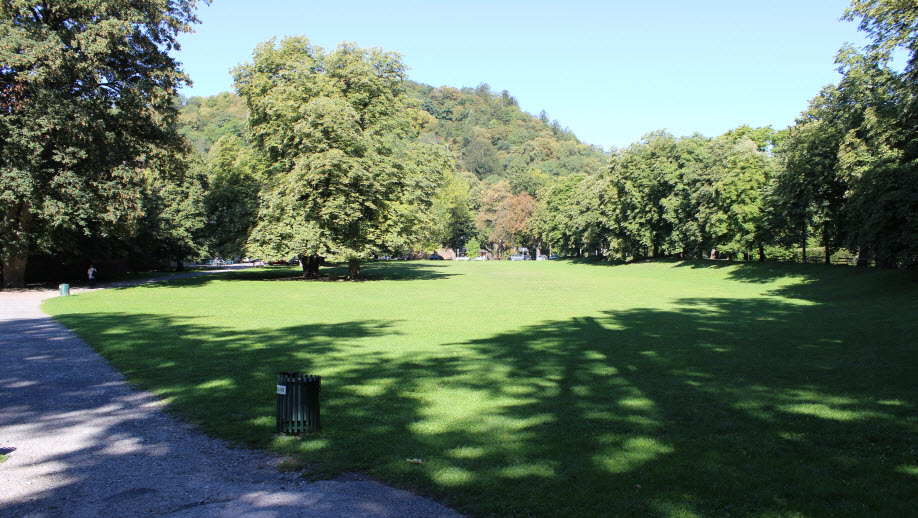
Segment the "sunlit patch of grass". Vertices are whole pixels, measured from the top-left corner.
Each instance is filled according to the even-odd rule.
[[[440,263],[408,262],[366,265],[366,283],[293,281],[296,269],[275,268],[52,299],[44,307],[98,349],[134,383],[153,391],[204,431],[247,445],[270,449],[290,459],[288,469],[304,469],[311,479],[359,470],[387,482],[431,494],[462,511],[481,516],[918,516],[914,495],[918,364],[914,336],[918,336],[918,282],[907,274],[820,266],[663,261],[616,266],[545,262]],[[275,383],[280,370],[322,375],[322,433],[295,438],[274,435]]]
[[[863,412],[848,410],[817,403],[811,403],[807,404],[800,404],[786,405],[780,408],[787,412],[810,415],[825,419],[830,419],[840,421],[852,421],[869,417]]]
[[[610,473],[626,473],[636,470],[645,463],[656,460],[675,451],[672,447],[664,444],[655,438],[643,436],[633,436],[622,441],[620,437],[612,437],[604,440],[608,443],[619,445],[607,455],[597,459],[602,468]]]

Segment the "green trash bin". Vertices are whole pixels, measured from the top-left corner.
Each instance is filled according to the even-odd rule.
[[[60,296],[68,296],[69,294],[70,289],[70,285],[68,284],[60,284],[59,287],[59,292]]]
[[[319,396],[321,388],[321,376],[311,375],[302,375],[295,373],[282,372],[278,374],[277,385],[277,411],[276,430],[278,434],[295,435],[320,432]]]

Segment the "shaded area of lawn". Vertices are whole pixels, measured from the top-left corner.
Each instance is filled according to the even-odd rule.
[[[309,283],[314,282],[330,282],[342,281],[348,274],[347,264],[331,264],[320,269],[320,279],[305,279],[299,266],[268,266],[229,272],[224,272],[175,280],[165,284],[148,284],[136,287],[158,288],[159,287],[184,288],[207,285],[219,281],[253,282],[258,281],[285,281]],[[390,263],[370,262],[360,266],[364,281],[412,281],[442,279],[452,276],[446,269],[445,265],[424,261],[402,261]],[[174,272],[159,273],[153,272],[152,277],[174,275]]]
[[[516,326],[509,315],[506,330],[483,338],[451,340],[442,337],[409,350],[373,346],[400,337],[400,321],[377,319],[240,331],[204,324],[196,318],[133,313],[61,314],[55,317],[94,343],[133,382],[158,391],[177,410],[212,434],[298,456],[318,475],[358,469],[399,485],[432,494],[469,513],[499,516],[918,516],[915,488],[918,483],[918,393],[915,342],[918,308],[913,277],[889,273],[841,277],[834,271],[749,266],[729,270],[731,279],[758,283],[792,275],[803,281],[774,286],[767,298],[683,297],[667,308],[632,308]],[[286,369],[323,375],[323,434],[302,440],[273,437],[274,375]],[[405,460],[423,458],[420,466]]]

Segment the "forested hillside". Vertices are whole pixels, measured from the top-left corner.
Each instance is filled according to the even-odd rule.
[[[425,124],[421,134],[422,139],[436,139],[446,141],[459,154],[462,167],[488,183],[507,178],[520,189],[535,193],[539,187],[533,187],[547,176],[565,176],[576,172],[597,173],[603,168],[605,160],[602,149],[581,143],[571,131],[562,128],[558,121],[550,121],[544,111],[537,117],[522,111],[516,99],[505,90],[500,93],[493,93],[486,83],[474,88],[433,87],[409,82],[408,91],[418,102],[421,108],[435,119]]]
[[[667,255],[839,262],[855,256],[860,263],[912,267],[916,262],[918,246],[912,230],[918,207],[914,177],[913,129],[907,116],[914,94],[913,69],[898,73],[889,68],[889,52],[864,54],[848,47],[838,53],[843,79],[820,93],[792,127],[780,130],[742,126],[717,137],[672,135],[664,131],[651,132],[630,147],[609,152],[583,143],[544,112],[536,116],[523,112],[510,92],[493,93],[486,83],[475,88],[433,87],[403,80],[396,90],[408,99],[403,108],[413,119],[415,142],[440,147],[452,162],[440,179],[422,232],[396,239],[377,251],[400,254],[446,247],[486,248],[498,256],[518,247],[576,255],[589,254],[623,259]],[[233,220],[229,248],[212,240],[209,250],[222,255],[243,255],[256,214],[259,171],[270,169],[270,164],[256,165],[245,134],[246,102],[232,93],[186,100],[181,110],[181,130],[201,157],[213,185],[208,200],[222,199],[209,221]],[[220,187],[231,185],[239,192],[221,192]],[[864,88],[869,84],[884,84],[884,89]],[[237,217],[241,206],[250,221]],[[303,105],[290,104],[288,111],[300,110]]]
[[[456,156],[459,166],[487,183],[494,183],[501,179],[509,179],[518,189],[535,193],[547,177],[583,172],[594,174],[602,170],[606,161],[603,149],[580,142],[570,130],[562,128],[558,121],[550,121],[544,111],[537,117],[522,111],[516,99],[506,91],[495,95],[485,83],[474,88],[433,87],[408,81],[406,85],[408,93],[415,101],[416,105],[430,116],[421,121],[423,127],[419,137],[422,141],[447,143]],[[232,93],[225,92],[214,96],[181,98],[180,131],[196,151],[205,155],[222,136],[244,139],[247,110],[243,99]]]
[[[441,247],[493,248],[496,253],[531,240],[529,222],[539,199],[558,179],[572,175],[598,175],[607,168],[608,156],[601,148],[580,142],[573,133],[543,112],[536,116],[522,111],[516,99],[506,91],[495,93],[484,83],[475,88],[433,87],[405,80],[404,89],[415,114],[418,143],[443,146],[452,163],[433,202],[433,217],[422,234],[390,252],[401,254],[431,250]],[[235,234],[251,232],[255,217],[252,184],[260,182],[245,130],[248,111],[243,98],[231,93],[223,93],[215,96],[181,99],[180,132],[186,137],[211,180],[212,188],[206,202],[214,228],[207,232],[211,252],[226,257],[246,255],[246,239]]]
[[[224,136],[233,137],[241,139],[245,139],[245,127],[248,110],[243,99],[232,93],[225,92],[217,95],[206,97],[179,98],[180,109],[179,124],[179,131],[197,153],[206,154],[217,140]]]

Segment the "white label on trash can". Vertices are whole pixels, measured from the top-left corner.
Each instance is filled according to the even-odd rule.
[[[277,394],[282,395],[286,395],[286,386],[284,385],[277,385]]]

